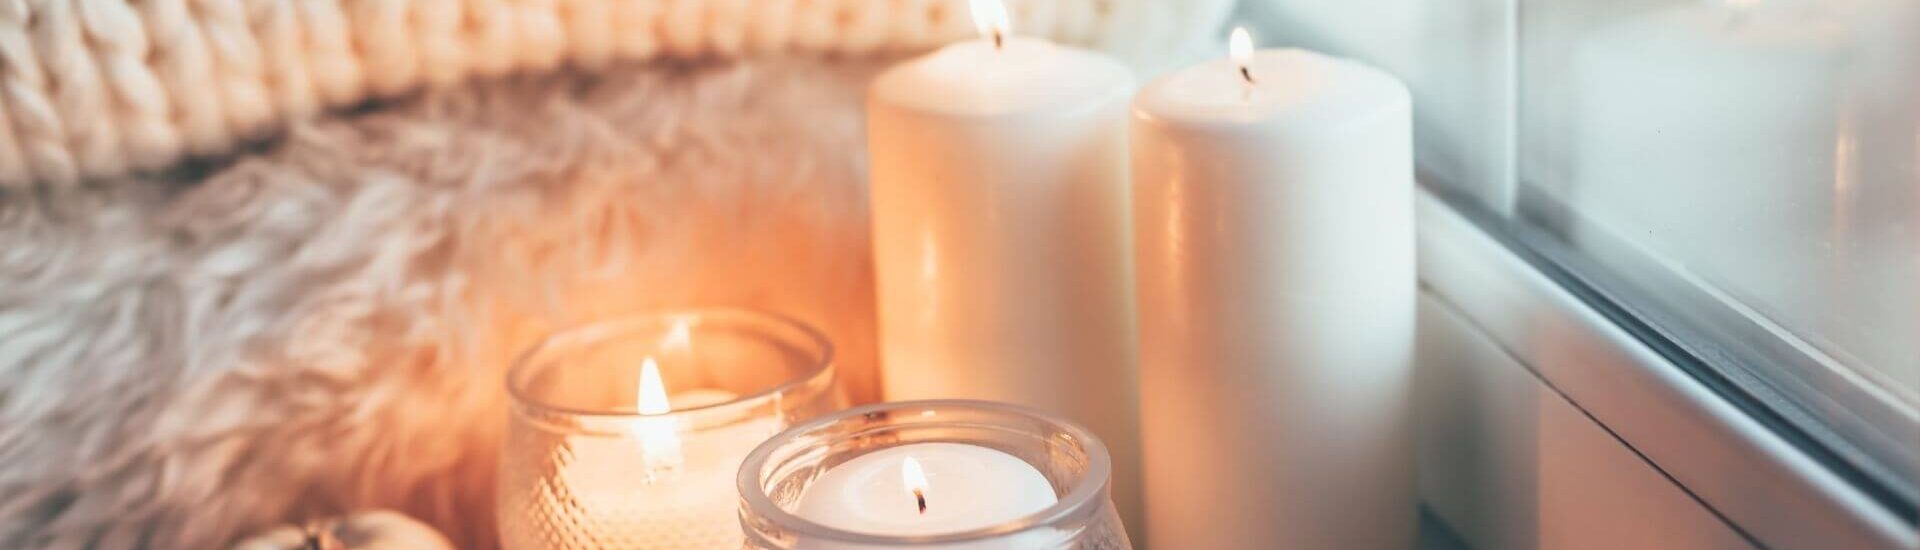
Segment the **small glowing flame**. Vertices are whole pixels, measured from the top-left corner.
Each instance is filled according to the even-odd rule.
[[[689,322],[685,319],[675,319],[662,340],[662,348],[678,351],[683,351],[691,348],[691,336]]]
[[[656,362],[652,357],[644,358],[638,387],[637,408],[639,413],[643,415],[656,415],[665,414],[671,411],[671,405]]]
[[[915,497],[919,512],[924,514],[927,508],[926,494],[930,489],[928,480],[920,463],[912,457],[906,457],[903,462],[901,467],[903,486]]]
[[[641,444],[643,462],[651,469],[676,469],[683,461],[677,423],[674,418],[662,416],[672,411],[672,407],[657,364],[652,357],[644,358],[639,380],[636,402],[637,412],[642,415],[633,425],[634,434]]]
[[[992,40],[997,48],[1004,44],[1005,36],[1011,32],[1011,21],[1005,6],[1001,0],[970,0],[970,6],[973,19],[981,36]]]
[[[1230,35],[1229,46],[1230,56],[1244,81],[1251,86],[1255,81],[1249,67],[1254,51],[1252,39],[1249,32],[1243,27],[1236,27]]]

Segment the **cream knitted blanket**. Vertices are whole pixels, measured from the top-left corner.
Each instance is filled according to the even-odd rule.
[[[731,57],[773,51],[854,55],[921,48],[973,33],[965,0],[0,0],[0,169],[0,189],[73,183],[169,166],[187,156],[220,155],[249,140],[269,135],[286,122],[326,110],[472,77],[569,65],[593,69],[613,61],[661,57]],[[1213,27],[1231,7],[1233,0],[1007,0],[1019,32],[1128,53],[1163,51]]]

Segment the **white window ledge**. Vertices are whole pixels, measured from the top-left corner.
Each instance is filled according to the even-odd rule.
[[[1423,290],[1422,489],[1430,505],[1472,544],[1485,547],[1554,547],[1607,517],[1643,526],[1636,535],[1658,537],[1658,547],[1920,548],[1913,518],[1899,517],[1630,335],[1425,188],[1419,199],[1419,256]],[[1484,375],[1486,368],[1519,375],[1520,385],[1456,379]],[[1517,477],[1504,490],[1445,477]],[[1606,543],[1634,547],[1634,534],[1622,534]],[[1468,390],[1495,388],[1490,396]]]

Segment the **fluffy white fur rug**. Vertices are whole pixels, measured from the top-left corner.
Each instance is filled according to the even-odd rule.
[[[497,436],[505,421],[501,374],[512,353],[548,328],[622,310],[670,304],[733,304],[777,310],[820,324],[838,341],[843,375],[856,396],[872,397],[872,312],[860,140],[859,92],[867,67],[777,61],[740,65],[660,65],[620,68],[595,77],[512,79],[410,99],[376,111],[293,128],[273,145],[236,163],[137,184],[0,193],[0,548],[215,548],[275,522],[366,508],[394,508],[431,522],[464,548],[493,545],[491,480]]]

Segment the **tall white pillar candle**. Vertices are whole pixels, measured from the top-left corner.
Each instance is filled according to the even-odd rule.
[[[1127,525],[1139,524],[1137,380],[1129,244],[1125,105],[1134,87],[1130,71],[1108,56],[1008,34],[1003,12],[982,2],[983,38],[950,46],[887,71],[873,83],[869,101],[873,227],[881,328],[884,395],[887,399],[972,398],[1024,404],[1059,414],[1089,426],[1113,450],[1115,500]]]
[[[1235,31],[1235,59],[1201,64],[1149,84],[1135,100],[1133,121],[1136,237],[1141,307],[1143,416],[1149,547],[1214,549],[1317,548],[1366,549],[1409,548],[1415,534],[1416,514],[1409,426],[1415,287],[1410,95],[1398,80],[1374,68],[1301,50],[1252,51],[1243,31]]]

